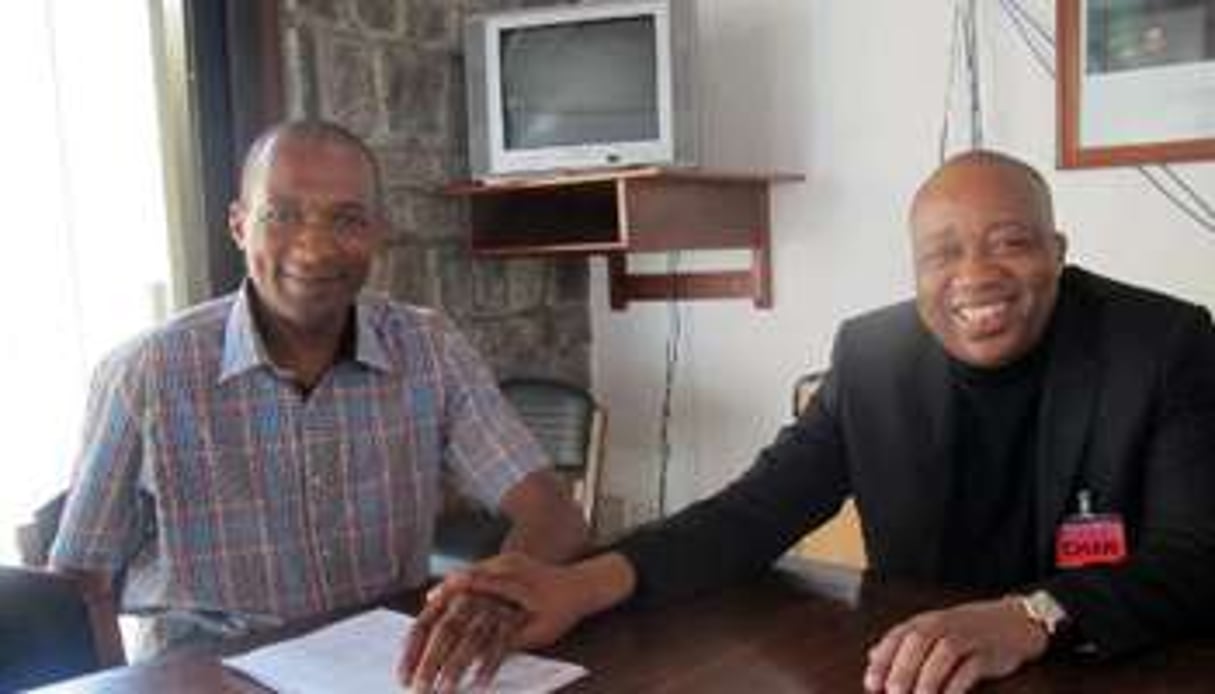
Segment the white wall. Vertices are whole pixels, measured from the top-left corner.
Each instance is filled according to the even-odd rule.
[[[946,81],[953,3],[946,0],[699,0],[705,163],[711,166],[801,172],[807,181],[778,187],[773,200],[774,310],[759,311],[746,301],[693,302],[683,305],[683,352],[675,386],[671,499],[674,508],[712,492],[743,469],[788,418],[790,385],[799,372],[827,364],[834,328],[844,317],[910,296],[912,286],[904,219],[906,203],[916,184],[935,166]],[[1071,260],[1119,278],[1160,288],[1215,307],[1215,237],[1178,213],[1131,168],[1060,172],[1054,169],[1054,82],[1035,65],[993,0],[987,0],[979,22],[987,146],[1005,149],[1039,166],[1055,186],[1059,223],[1071,237]],[[624,498],[626,517],[637,522],[653,511],[658,469],[658,424],[670,310],[663,304],[634,304],[621,313],[609,309],[603,261],[594,261],[592,288],[594,381],[610,415],[604,492]],[[1205,195],[1215,200],[1215,164],[1177,166]],[[1036,0],[1025,5],[1053,27],[1053,2]]]

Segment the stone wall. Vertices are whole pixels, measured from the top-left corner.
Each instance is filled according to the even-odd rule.
[[[365,138],[376,149],[384,175],[385,196],[393,230],[387,249],[373,273],[372,286],[404,301],[442,308],[461,327],[501,377],[523,375],[551,376],[589,386],[590,321],[587,300],[587,269],[585,260],[518,259],[494,260],[472,257],[468,249],[467,202],[437,192],[444,183],[467,176],[464,98],[461,46],[463,20],[470,12],[536,3],[496,0],[283,0],[281,15],[288,115],[292,117],[319,117],[338,122]]]

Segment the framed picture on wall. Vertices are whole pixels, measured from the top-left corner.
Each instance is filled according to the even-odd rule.
[[[1215,159],[1215,0],[1058,0],[1057,7],[1058,143],[1061,168],[1133,165],[1188,160]]]

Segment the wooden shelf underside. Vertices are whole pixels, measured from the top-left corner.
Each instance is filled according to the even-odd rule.
[[[619,311],[633,301],[750,298],[759,309],[772,307],[769,216],[769,188],[772,182],[800,180],[799,176],[783,174],[751,175],[715,171],[649,168],[586,172],[449,185],[445,192],[469,198],[474,253],[493,257],[593,255],[608,255],[611,306]],[[750,249],[752,266],[745,270],[662,273],[630,273],[626,254],[720,249]]]

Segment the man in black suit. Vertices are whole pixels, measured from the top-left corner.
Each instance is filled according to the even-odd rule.
[[[856,497],[871,565],[880,574],[971,587],[998,596],[917,615],[891,629],[871,650],[863,684],[869,691],[963,692],[982,679],[1007,675],[1055,645],[1116,655],[1199,629],[1215,617],[1215,330],[1206,309],[1064,266],[1065,238],[1055,230],[1049,188],[1036,171],[1010,156],[978,150],[955,157],[936,171],[917,192],[910,213],[918,298],[847,321],[838,334],[830,374],[808,412],[780,433],[748,472],[719,493],[627,538],[605,553],[566,567],[544,566],[520,557],[503,556],[448,581],[428,607],[402,662],[403,676],[428,684],[438,672],[461,671],[475,655],[465,650],[454,657],[456,638],[443,619],[445,600],[463,589],[490,592],[521,605],[530,616],[516,641],[525,647],[553,641],[586,615],[626,601],[663,602],[716,588],[758,573],[808,531],[831,517],[850,494]]]

